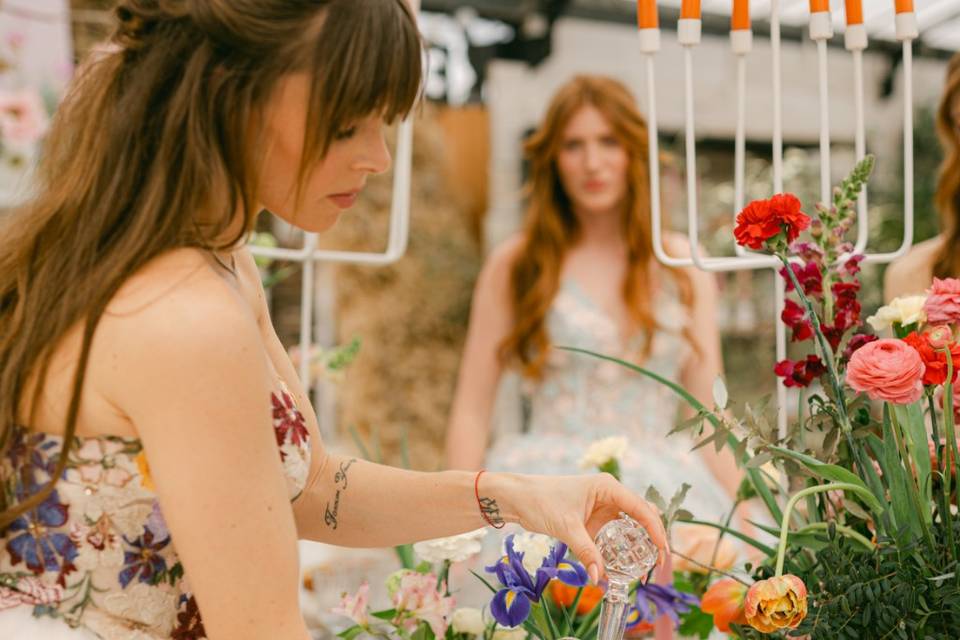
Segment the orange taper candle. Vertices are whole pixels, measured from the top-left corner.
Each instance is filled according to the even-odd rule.
[[[747,30],[751,28],[751,23],[749,9],[749,0],[733,0],[733,8],[731,16],[731,30]]]
[[[829,4],[829,0],[810,0],[810,13],[828,12],[830,9]]]
[[[638,24],[640,29],[654,29],[658,28],[658,17],[657,8],[655,0],[638,0],[637,5],[637,14]]]
[[[904,13],[911,13],[914,11],[913,0],[895,0],[895,10],[897,14]]]
[[[700,0],[682,0],[680,19],[695,19],[699,20],[701,17],[701,13]]]
[[[862,0],[846,0],[845,4],[846,14],[846,25],[862,24],[863,22]]]

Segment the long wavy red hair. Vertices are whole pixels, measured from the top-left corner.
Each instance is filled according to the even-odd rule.
[[[935,199],[935,204],[941,216],[942,230],[945,240],[934,260],[933,273],[937,278],[960,277],[960,228],[960,123],[955,123],[951,109],[960,95],[960,54],[955,54],[949,62],[944,92],[936,116],[936,128],[945,154],[940,168]]]
[[[622,233],[626,245],[628,266],[622,285],[622,293],[634,334],[643,333],[642,347],[636,357],[639,362],[649,355],[654,333],[659,328],[653,310],[651,273],[653,264],[648,158],[648,129],[629,90],[621,83],[609,77],[581,75],[575,77],[561,88],[553,98],[543,122],[525,144],[525,156],[529,164],[529,177],[525,188],[528,202],[522,245],[511,270],[510,293],[514,322],[510,333],[500,346],[500,357],[507,363],[519,362],[523,375],[536,379],[541,378],[550,343],[544,319],[560,286],[560,276],[564,258],[581,234],[580,224],[562,187],[557,167],[557,159],[567,124],[582,107],[593,106],[605,117],[629,157],[627,172],[628,193],[622,208]],[[667,268],[677,282],[682,301],[689,306],[692,298],[689,277],[683,271]]]

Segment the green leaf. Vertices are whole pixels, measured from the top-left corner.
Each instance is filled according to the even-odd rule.
[[[645,499],[656,507],[661,513],[667,511],[667,505],[666,501],[652,483],[647,489],[645,495]]]
[[[678,521],[690,524],[705,525],[717,529],[737,538],[759,550],[768,556],[773,558],[776,554],[776,550],[773,548],[757,541],[750,537],[736,530],[714,522],[691,519],[683,519]]]
[[[337,637],[342,638],[345,640],[352,640],[357,637],[364,632],[363,628],[357,625],[355,625],[337,634]]]
[[[864,491],[857,494],[876,515],[883,512],[884,508],[859,476],[845,468],[823,462],[805,454],[793,451],[782,447],[770,446],[769,450],[777,452],[783,456],[798,461],[816,475],[822,478],[836,482],[852,484]]]
[[[379,619],[390,621],[395,617],[397,613],[396,609],[389,609],[375,612],[371,612],[371,615]]]
[[[883,440],[872,434],[868,436],[867,441],[874,454],[874,456],[881,468],[883,480],[890,495],[890,501],[893,518],[891,525],[892,529],[889,534],[899,538],[901,530],[905,530],[914,538],[920,537],[919,523],[910,516],[910,499],[906,481],[905,471],[900,462],[899,456],[892,432],[892,426],[885,412],[883,424]]]
[[[897,421],[906,436],[906,445],[917,471],[919,489],[927,504],[931,504],[932,496],[932,485],[930,481],[931,466],[928,448],[926,423],[921,404],[917,402],[906,406],[900,405],[894,405],[894,410]],[[928,523],[932,523],[932,513],[929,508],[925,510],[924,517]]]
[[[397,545],[394,548],[403,569],[408,569],[413,570],[415,563],[413,548],[411,544]]]
[[[806,533],[788,532],[788,545],[818,550],[825,547],[829,544],[825,534],[820,535],[813,533]],[[749,521],[753,526],[774,536],[779,537],[780,533],[779,527],[773,527],[761,524],[754,521]]]
[[[689,612],[681,616],[681,624],[679,628],[679,634],[684,637],[698,637],[704,640],[708,638],[714,627],[713,615],[705,613],[698,608],[692,608]]]
[[[419,574],[427,574],[431,572],[432,568],[432,563],[425,561],[421,561],[414,569],[415,572]]]

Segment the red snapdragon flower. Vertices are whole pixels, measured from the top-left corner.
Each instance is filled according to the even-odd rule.
[[[784,360],[776,364],[774,370],[777,376],[784,378],[784,385],[787,387],[808,387],[814,379],[818,378],[823,375],[827,371],[826,367],[817,355],[808,355],[805,360],[793,361],[789,360]]]

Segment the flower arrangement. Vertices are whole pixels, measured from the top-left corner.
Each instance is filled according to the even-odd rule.
[[[883,339],[862,326],[858,276],[862,259],[845,237],[855,221],[855,201],[871,171],[874,159],[868,156],[834,192],[832,202],[817,205],[815,220],[803,212],[798,198],[786,193],[750,203],[738,216],[734,234],[739,245],[778,257],[790,296],[781,315],[798,347],[811,346],[801,357],[778,362],[773,370],[783,384],[799,390],[799,412],[784,435],[769,424],[761,407],[744,406],[741,417],[735,416],[724,392],[715,395],[715,406],[708,408],[677,385],[628,362],[598,354],[669,386],[698,411],[697,417],[676,429],[713,430],[703,441],[731,448],[746,472],[742,494],[759,496],[777,527],[755,522],[754,526],[778,537],[776,548],[720,523],[701,522],[756,548],[764,560],[745,566],[745,575],[728,574],[711,584],[702,597],[702,610],[711,614],[716,628],[746,639],[774,634],[799,638],[951,638],[960,624],[960,523],[955,502],[958,455],[954,390],[960,353],[960,280],[936,280],[926,296],[895,300],[867,321],[877,331],[892,329],[893,337]],[[772,462],[786,482],[765,470]]]

